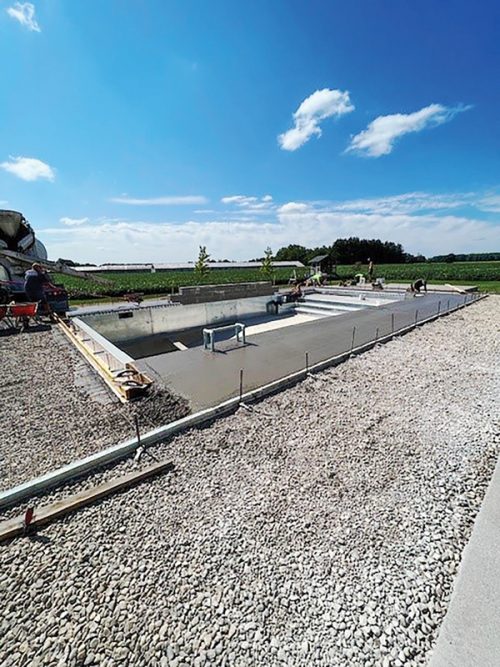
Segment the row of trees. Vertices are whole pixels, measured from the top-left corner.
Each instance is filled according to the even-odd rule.
[[[272,278],[274,261],[299,261],[306,265],[315,257],[319,255],[330,255],[336,265],[352,265],[366,262],[370,259],[377,264],[393,264],[426,262],[483,261],[500,261],[500,253],[451,254],[435,256],[428,260],[422,255],[414,255],[405,252],[401,244],[375,239],[361,239],[357,237],[350,237],[345,239],[338,239],[330,246],[325,246],[310,248],[296,244],[291,244],[278,250],[274,256],[270,247],[266,249],[264,256],[251,261],[262,261],[261,271],[266,278]],[[208,273],[210,258],[205,246],[200,246],[199,256],[195,266],[195,272],[201,277]]]
[[[459,254],[455,254],[451,253],[447,255],[440,255],[429,258],[429,262],[444,262],[451,263],[456,261],[459,262],[467,262],[490,261],[500,261],[500,252],[493,252],[491,253],[481,253]]]
[[[407,254],[401,245],[388,241],[382,241],[378,239],[361,239],[356,236],[344,239],[337,239],[332,246],[325,246],[313,248],[307,248],[301,245],[291,244],[278,250],[275,257],[276,261],[290,261],[297,260],[306,264],[317,255],[330,254],[336,264],[354,264],[358,262],[366,263],[369,258],[376,263],[401,263],[413,261],[425,261],[424,256],[415,256]]]

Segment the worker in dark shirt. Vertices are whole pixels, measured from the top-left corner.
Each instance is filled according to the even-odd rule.
[[[48,314],[50,310],[44,290],[45,286],[51,287],[52,285],[47,273],[39,263],[33,263],[32,268],[25,272],[25,277],[24,288],[29,302],[39,302],[41,311]]]
[[[417,279],[411,286],[411,291],[415,293],[420,293],[420,290],[423,288],[426,293],[427,291],[427,284],[426,280],[421,279]]]

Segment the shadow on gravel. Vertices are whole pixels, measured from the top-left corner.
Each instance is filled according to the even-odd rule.
[[[21,330],[13,327],[5,328],[0,329],[0,337],[4,337],[16,335],[23,335],[27,334],[38,333],[48,331],[52,328],[50,324],[36,324],[38,325],[31,326]]]
[[[29,534],[27,536],[30,541],[40,543],[46,545],[51,543],[52,542],[50,538],[46,535],[42,535],[35,532],[31,533],[27,533]]]

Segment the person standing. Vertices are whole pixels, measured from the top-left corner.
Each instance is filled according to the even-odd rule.
[[[371,282],[373,278],[374,270],[374,265],[373,261],[369,258],[368,259],[368,281]]]
[[[50,308],[45,294],[44,287],[51,287],[52,285],[47,273],[39,263],[33,263],[31,269],[25,272],[25,276],[24,289],[29,302],[38,302],[42,311],[47,314],[50,314]]]

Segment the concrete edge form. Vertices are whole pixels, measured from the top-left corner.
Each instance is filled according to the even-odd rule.
[[[471,537],[464,550],[446,615],[441,626],[436,645],[429,663],[429,667],[497,667],[500,663],[500,478],[500,459],[496,467],[474,525]]]
[[[0,493],[0,509],[10,506],[19,501],[66,482],[85,473],[123,458],[136,451],[139,446],[146,447],[156,444],[194,426],[205,424],[218,417],[234,412],[242,402],[250,402],[261,399],[300,382],[309,374],[321,371],[331,366],[338,365],[353,355],[360,354],[402,335],[424,324],[456,311],[487,296],[483,294],[471,299],[465,297],[464,302],[449,310],[436,313],[429,317],[343,353],[322,361],[256,389],[227,400],[211,408],[208,408],[141,435],[140,440],[133,438],[81,459]]]
[[[60,518],[68,514],[105,498],[114,493],[119,492],[159,474],[175,469],[170,461],[160,461],[142,470],[134,471],[116,479],[111,480],[90,488],[46,506],[36,509],[28,525],[26,521],[26,515],[22,515],[0,523],[0,542],[26,533],[33,529]]]

